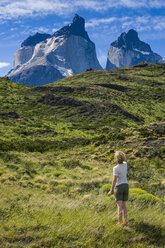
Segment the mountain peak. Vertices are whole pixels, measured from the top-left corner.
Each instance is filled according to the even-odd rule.
[[[150,45],[144,42],[139,39],[138,34],[134,29],[130,29],[127,33],[123,32],[118,38],[116,41],[112,42],[110,47],[108,51],[106,69],[111,69],[128,66],[134,65],[144,61],[152,63],[161,63],[162,59],[162,57],[152,51]]]
[[[85,30],[85,19],[77,14],[76,13],[73,19],[72,23],[68,24],[69,25],[65,26],[59,30],[54,33],[53,36],[57,37],[63,35],[69,36],[71,35],[75,35],[80,36],[91,42],[90,38],[89,38],[88,34]],[[38,32],[31,36],[31,34],[27,39],[22,42],[21,47],[28,46],[34,46],[39,43],[47,39],[48,38],[52,37],[52,35],[44,33],[38,33]]]
[[[115,47],[120,49],[121,48],[128,50],[132,50],[137,49],[141,50],[145,52],[152,52],[151,48],[150,47],[147,43],[144,42],[139,39],[138,34],[134,29],[130,29],[126,34],[125,32],[120,35],[117,40],[111,43],[111,46]]]
[[[34,46],[39,43],[47,39],[48,38],[52,37],[51,36],[50,34],[42,33],[37,33],[39,32],[35,33],[34,35],[30,36],[25,40],[22,42],[21,47],[28,46]]]
[[[80,36],[84,38],[89,41],[91,41],[86,31],[85,30],[85,19],[81,17],[77,14],[76,13],[73,19],[72,23],[71,23],[66,26],[65,26],[59,30],[54,33],[54,36],[57,37],[63,35],[68,36],[73,35]]]
[[[126,35],[127,39],[132,40],[134,41],[139,40],[138,34],[134,29],[130,29]]]
[[[76,13],[73,19],[73,23],[77,23],[78,25],[82,25],[84,29],[85,27],[85,19],[82,17],[81,17],[77,14]]]
[[[22,47],[15,52],[14,59],[14,68],[8,73],[8,77],[14,81],[14,82],[26,84],[41,85],[59,80],[64,77],[71,76],[78,73],[85,71],[90,68],[95,69],[102,69],[97,58],[96,53],[95,44],[90,40],[88,35],[85,29],[85,19],[76,14],[73,19],[72,23],[69,24],[63,27],[52,35],[47,39],[47,34],[42,34],[36,33],[35,35],[31,36],[25,41],[22,43]]]

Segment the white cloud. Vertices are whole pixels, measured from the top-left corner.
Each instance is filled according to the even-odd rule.
[[[110,7],[120,8],[123,7],[136,9],[139,8],[157,8],[155,9],[165,7],[165,1],[163,0],[137,0],[139,1],[135,0],[120,0],[116,1],[112,0],[108,0],[106,1],[107,7],[111,8]]]
[[[0,68],[2,68],[6,67],[10,65],[10,63],[2,62],[0,62]]]
[[[23,0],[25,1],[19,0],[14,1],[10,0],[8,0],[0,3],[0,17],[6,19],[14,19],[20,17],[24,17],[40,15],[46,15],[50,13],[54,13],[58,15],[62,15],[71,12],[72,6],[66,1],[54,0],[56,1],[50,0],[34,0],[36,1],[30,0]]]
[[[101,24],[107,24],[108,23],[109,24],[117,20],[117,18],[115,17],[109,17],[111,18],[106,18],[96,19],[96,18],[89,20],[91,21],[86,22],[85,26],[88,27],[93,27],[94,26],[95,27],[100,25]]]
[[[82,0],[76,1],[78,0],[73,0],[71,1],[75,8],[79,7],[78,8],[88,9],[96,11],[100,11],[108,9],[107,8],[106,4],[107,0],[97,1],[89,0],[91,1],[87,0]]]
[[[25,1],[19,0],[0,0],[0,18],[5,19],[15,19],[19,17],[26,17],[40,15],[45,15],[54,13],[55,14],[61,16],[67,15],[75,12],[78,10],[84,10],[82,9],[90,10],[98,12],[106,11],[113,8],[128,8],[132,9],[143,8],[155,8],[157,9],[165,7],[165,1],[163,0],[120,0],[116,1],[112,0],[59,0],[23,0]]]
[[[9,30],[11,31],[15,31],[19,28],[16,27],[14,27]]]
[[[115,7],[124,6],[122,7],[132,8],[136,8],[147,7],[146,5],[146,1],[142,0],[137,0],[139,1],[134,0],[136,1],[132,0],[120,0],[122,1],[118,1],[118,4],[117,2]]]
[[[33,33],[38,33],[36,32],[43,33],[49,33],[50,32],[49,28],[43,27],[37,27],[35,28],[34,28],[30,31]]]
[[[86,21],[86,25],[85,23],[86,27],[95,27],[100,25],[101,24],[108,24],[112,23],[116,21],[120,21],[121,22],[127,20],[131,19],[129,18],[131,17],[125,17],[119,18],[121,17],[117,18],[119,17],[109,17],[111,18],[107,18],[95,19],[97,18],[92,19],[87,22]]]
[[[152,31],[161,30],[161,31],[165,30],[165,16],[154,16],[154,18],[151,16],[144,16],[140,17],[139,16],[135,17],[132,17],[130,21],[126,22],[128,21],[122,23],[123,28],[130,29],[128,28],[133,28],[137,30],[138,31]]]
[[[120,0],[116,1],[112,0],[101,0],[96,1],[90,0],[92,1],[86,0],[82,0],[76,1],[78,0],[71,0],[73,1],[69,1],[76,7],[80,7],[86,9],[91,9],[97,11],[101,11],[114,8],[124,8],[122,7],[134,9],[141,8],[160,8],[165,7],[165,1],[163,0],[124,0]]]
[[[150,3],[150,7],[153,8],[160,8],[165,7],[165,1],[163,0],[151,0]]]
[[[53,28],[52,31],[52,33],[54,33],[60,29],[56,28]]]
[[[145,31],[164,31],[165,29],[165,16],[154,16],[154,19],[152,16],[148,15],[144,16],[131,16],[118,17],[91,19],[86,23],[86,27],[89,29],[91,28],[96,30],[98,31],[99,29],[105,32],[108,31],[106,32],[118,33],[116,32],[126,31],[133,28],[134,29],[140,32]]]

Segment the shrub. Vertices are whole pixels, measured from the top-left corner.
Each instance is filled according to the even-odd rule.
[[[58,180],[56,180],[52,178],[51,179],[49,182],[49,185],[53,186],[57,186],[59,184]]]
[[[30,178],[30,176],[26,174],[24,174],[21,178],[21,180],[29,180]]]
[[[52,174],[57,177],[58,177],[63,174],[64,174],[64,171],[60,171],[56,170],[55,172],[54,170]]]
[[[107,204],[102,202],[100,202],[96,203],[96,205],[94,207],[97,212],[101,212],[105,211],[108,207],[108,205]]]
[[[47,190],[48,188],[48,186],[44,184],[42,185],[41,186],[42,191],[43,190]]]
[[[19,172],[22,174],[28,174],[29,176],[33,176],[31,175],[36,174],[36,169],[35,168],[36,166],[33,162],[29,161],[24,161],[22,165],[23,166],[19,168],[18,171]]]
[[[43,177],[39,176],[38,176],[34,178],[34,182],[37,183],[45,183],[45,179]]]
[[[12,163],[8,163],[7,162],[6,167],[11,169],[14,170],[18,170],[19,169],[19,165]]]
[[[64,185],[71,187],[69,186],[73,186],[74,182],[74,180],[68,179],[64,179],[60,180],[61,185],[62,184],[66,184]]]
[[[82,165],[80,161],[78,160],[77,160],[71,159],[73,160],[68,160],[63,162],[63,166],[68,169],[73,169],[79,166],[81,167]]]
[[[135,189],[130,189],[129,193],[130,193],[129,199],[132,201],[133,201],[143,204],[153,204],[161,202],[161,200],[157,197],[149,193],[144,190],[137,188],[133,188]]]
[[[165,153],[165,146],[161,146],[160,149],[160,153],[163,153],[161,154]]]
[[[65,185],[59,185],[55,187],[55,192],[60,193],[68,191],[68,187]]]
[[[103,193],[108,193],[110,191],[111,185],[109,184],[104,184],[101,189],[102,189]]]
[[[0,180],[2,183],[6,181],[13,181],[11,182],[17,181],[16,177],[13,175],[8,174],[4,174],[1,178],[1,180]]]
[[[152,130],[148,130],[147,128],[143,127],[139,129],[140,135],[145,138],[146,137],[153,136],[153,134],[154,134]]]
[[[73,169],[77,167],[80,167],[84,169],[91,170],[92,168],[92,166],[85,164],[81,163],[79,160],[75,160],[74,159],[70,160],[66,160],[63,162],[63,166],[68,169]]]
[[[33,181],[24,180],[20,180],[19,182],[19,186],[20,185],[25,188],[29,186],[33,187],[37,187],[34,183]]]
[[[94,168],[90,165],[84,164],[83,163],[80,167],[84,169],[91,170]]]
[[[17,164],[21,162],[21,160],[18,156],[18,155],[13,153],[7,152],[5,154],[5,152],[1,155],[4,162],[11,162],[11,161],[16,163]]]
[[[122,133],[119,128],[118,130],[117,128],[117,131],[116,129],[114,133],[114,129],[112,132],[108,133],[107,137],[109,141],[110,140],[124,140],[126,136],[126,133]]]
[[[99,188],[101,184],[102,180],[101,182],[101,179],[94,179],[90,181],[84,181],[80,183],[81,189],[82,192],[89,191],[95,188]]]

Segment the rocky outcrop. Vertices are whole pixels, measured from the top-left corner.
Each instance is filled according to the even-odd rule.
[[[112,42],[108,51],[106,68],[107,70],[121,67],[130,66],[134,65],[138,63],[143,62],[162,63],[162,57],[159,55],[153,52],[148,44],[144,42],[139,39],[138,34],[135,30],[131,29],[126,34],[125,32],[121,34],[119,38],[114,42]]]
[[[90,38],[89,38],[88,34],[85,30],[85,22],[84,18],[81,17],[76,14],[73,19],[73,23],[66,26],[55,32],[54,35],[56,37],[63,35],[66,35],[64,36],[68,37],[72,35],[80,36],[86,39],[86,40],[91,42]]]
[[[35,35],[31,36],[29,36],[23,43],[22,41],[21,47],[30,46],[34,46],[39,43],[47,39],[48,38],[52,37],[51,36],[50,34],[42,34],[37,32]]]
[[[72,23],[62,28],[56,32],[52,35],[38,33],[33,36],[31,36],[22,43],[21,48],[16,51],[14,58],[14,67],[8,74],[9,79],[15,82],[24,84],[37,85],[42,85],[50,83],[58,80],[62,78],[76,74],[84,71],[90,68],[95,69],[102,69],[98,61],[96,54],[95,45],[90,39],[85,29],[85,21],[81,16],[75,15]]]

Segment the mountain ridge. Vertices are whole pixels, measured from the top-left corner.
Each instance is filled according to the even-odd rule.
[[[57,37],[62,35],[66,35],[67,37],[71,35],[75,35],[80,36],[84,38],[88,41],[92,42],[89,37],[87,32],[85,30],[85,21],[83,17],[81,17],[77,14],[76,13],[73,19],[73,22],[62,28],[54,33],[53,36]]]
[[[7,76],[13,81],[19,83],[29,84],[36,85],[41,85],[53,82],[58,80],[64,77],[73,75],[81,72],[86,70],[90,68],[97,69],[102,69],[97,58],[96,53],[95,44],[90,40],[88,35],[85,29],[85,20],[81,17],[76,14],[73,19],[73,22],[62,28],[51,36],[47,34],[42,34],[44,35],[38,33],[33,36],[31,36],[23,42],[21,48],[17,50],[14,56],[14,68],[9,72]]]
[[[14,68],[6,75],[15,82],[20,83],[36,85],[44,85],[81,72],[90,69],[102,69],[102,68],[97,58],[96,53],[95,44],[90,39],[87,32],[85,30],[85,20],[76,13],[71,24],[69,24],[56,31],[53,35],[37,33],[23,41],[20,49],[17,50],[14,57]],[[134,29],[130,29],[127,33],[123,32],[116,41],[112,42],[109,50],[108,50],[106,70],[114,69],[127,66],[135,65],[141,62],[163,63],[163,58],[159,55],[153,52],[150,45],[140,40],[137,33]]]
[[[149,44],[148,44],[144,42],[139,39],[138,34],[134,29],[130,29],[126,34],[125,32],[120,35],[116,41],[112,42],[108,51],[106,69],[113,69],[121,67],[130,66],[137,64],[141,62],[162,63],[163,61],[162,57],[159,55],[153,52]]]
[[[46,39],[51,37],[51,36],[50,34],[42,33],[38,33],[38,32],[32,36],[30,36],[25,40],[22,42],[21,47],[28,46],[34,46],[39,43],[46,40]]]

